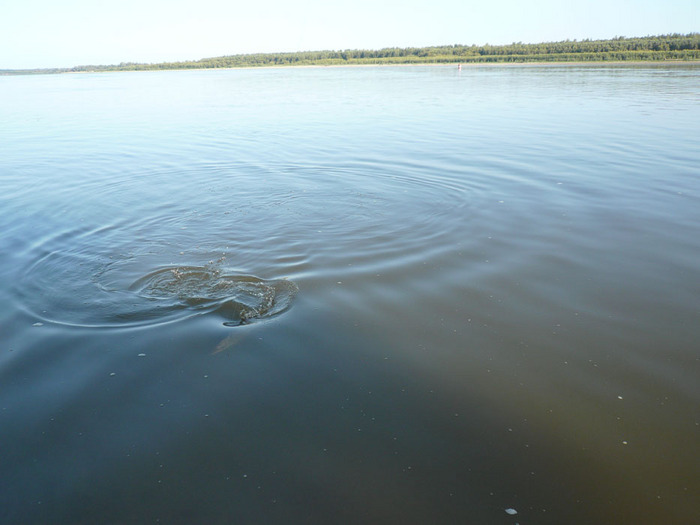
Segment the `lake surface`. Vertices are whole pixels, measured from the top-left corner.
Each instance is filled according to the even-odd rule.
[[[4,524],[187,523],[286,524],[369,523],[438,524],[689,524],[700,520],[700,66],[568,66],[327,68],[122,73],[0,77],[0,521]]]

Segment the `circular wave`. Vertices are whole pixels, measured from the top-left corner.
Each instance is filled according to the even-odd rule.
[[[277,315],[290,307],[297,289],[291,281],[259,279],[256,275],[342,280],[346,275],[374,275],[417,263],[426,264],[474,236],[475,216],[484,215],[482,176],[447,158],[438,163],[369,158],[328,164],[266,162],[262,165],[224,162],[145,170],[140,176],[111,174],[91,195],[89,204],[47,224],[47,234],[35,241],[24,258],[32,263],[21,273],[14,289],[24,309],[43,320],[77,326],[128,326],[166,323],[193,315],[214,314],[223,317],[226,324],[234,326]],[[87,226],[75,229],[76,219]]]
[[[15,287],[26,311],[46,322],[82,327],[120,327],[163,324],[197,315],[213,314],[223,318],[225,326],[237,326],[269,318],[285,312],[290,307],[298,289],[295,283],[286,279],[266,280],[251,275],[228,272],[221,266],[222,260],[204,266],[170,265],[142,273],[144,254],[134,253],[119,255],[96,256],[85,246],[81,249],[49,251],[29,267]]]

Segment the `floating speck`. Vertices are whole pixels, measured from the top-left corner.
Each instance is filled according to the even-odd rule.
[[[32,325],[32,326],[36,327],[40,327],[43,326],[43,323],[39,322],[37,322]]]
[[[110,373],[110,376],[115,376],[116,374],[117,373],[114,372]]]
[[[504,510],[506,511],[505,512],[510,515],[515,515],[519,512],[513,508],[508,508]]]
[[[139,352],[138,357],[144,357],[147,355],[144,353],[140,353]]]
[[[620,400],[624,399],[622,398],[624,397],[619,395],[616,397]]]

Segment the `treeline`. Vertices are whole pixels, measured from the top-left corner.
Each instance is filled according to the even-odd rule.
[[[674,34],[636,38],[617,37],[609,40],[578,40],[532,44],[515,43],[507,45],[457,45],[399,48],[386,48],[378,50],[307,51],[301,52],[244,54],[202,59],[196,61],[172,62],[152,64],[128,63],[106,66],[84,66],[62,69],[16,71],[16,73],[41,73],[107,71],[194,69],[316,65],[458,63],[568,62],[577,61],[648,61],[671,60],[700,60],[700,33],[691,33],[686,35]]]
[[[163,69],[218,68],[311,65],[439,63],[564,61],[687,60],[700,59],[700,33],[685,35],[668,35],[639,38],[628,38],[620,37],[609,40],[589,40],[531,44],[516,43],[497,46],[488,45],[480,46],[451,45],[414,48],[387,48],[376,50],[310,51],[304,52],[244,54],[209,58],[196,61],[154,64],[119,64],[118,69]]]

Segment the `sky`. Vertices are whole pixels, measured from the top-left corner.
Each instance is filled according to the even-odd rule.
[[[329,0],[129,0],[0,0],[0,69],[18,69],[116,64],[123,62],[155,62],[189,60],[241,53],[382,48],[458,44],[506,44],[514,42],[533,43],[571,39],[629,37],[700,31],[700,0],[526,0],[357,0],[342,2]]]

